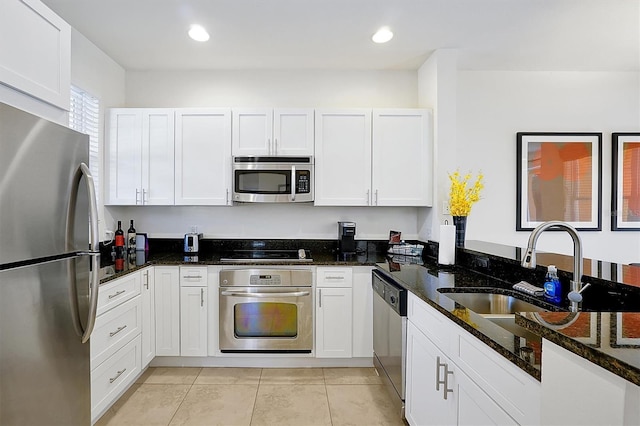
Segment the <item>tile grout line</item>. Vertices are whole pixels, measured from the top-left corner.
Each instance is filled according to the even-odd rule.
[[[333,425],[333,421],[332,414],[331,406],[328,395],[328,391],[327,386],[325,372],[325,368],[323,367],[322,369],[324,386],[326,401],[327,399],[327,407],[329,412],[329,416],[330,424]]]
[[[264,370],[262,367],[260,370],[260,376],[258,379],[258,383],[257,385],[255,394],[254,399],[249,426],[253,423],[253,419],[255,412],[256,408],[257,398],[260,387],[262,376]]]
[[[175,416],[181,407],[184,402],[184,401],[191,390],[198,377],[201,373],[203,368],[201,366],[200,369],[198,373],[195,377],[193,381],[190,385],[189,388],[178,405],[178,406],[173,414],[169,420],[169,421],[166,426],[169,426],[175,417]]]

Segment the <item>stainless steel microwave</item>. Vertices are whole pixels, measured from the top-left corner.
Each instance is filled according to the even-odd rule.
[[[233,201],[242,202],[282,203],[295,202],[310,202],[314,201],[313,180],[314,172],[313,157],[243,156],[233,157]]]

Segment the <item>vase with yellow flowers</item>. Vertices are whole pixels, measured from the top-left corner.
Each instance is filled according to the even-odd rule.
[[[479,173],[476,178],[474,184],[468,185],[472,178],[472,174],[468,173],[462,176],[458,170],[448,176],[451,184],[449,195],[449,208],[456,230],[456,246],[463,247],[465,239],[467,217],[471,210],[472,205],[480,199],[480,191],[484,188],[483,181],[483,174]]]

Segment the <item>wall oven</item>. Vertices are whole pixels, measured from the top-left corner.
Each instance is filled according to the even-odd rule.
[[[219,344],[221,352],[265,352],[288,353],[311,353],[313,345],[313,314],[312,289],[313,275],[311,269],[239,269],[220,271],[219,308]]]
[[[314,201],[313,180],[314,170],[313,157],[265,157],[243,156],[241,157],[233,157],[233,200],[237,202],[264,202],[268,203],[291,202],[310,202]]]

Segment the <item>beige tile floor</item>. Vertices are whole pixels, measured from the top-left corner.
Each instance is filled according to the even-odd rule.
[[[405,425],[392,405],[387,390],[373,368],[308,368],[286,369],[234,368],[149,368],[125,394],[102,417],[95,426],[132,425],[292,425],[300,426],[315,425]]]

